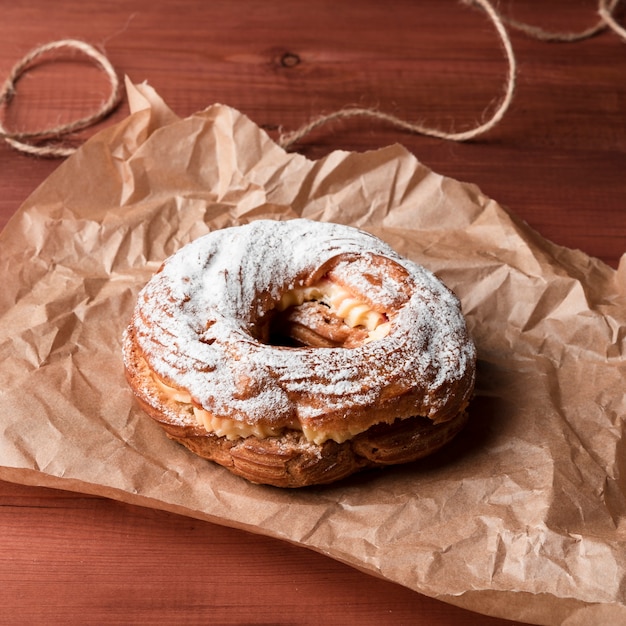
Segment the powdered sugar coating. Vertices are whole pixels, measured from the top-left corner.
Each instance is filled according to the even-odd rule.
[[[242,226],[215,231],[189,244],[167,260],[140,293],[132,324],[136,340],[151,368],[168,383],[188,391],[196,403],[217,416],[254,423],[260,421],[288,426],[300,422],[310,428],[355,407],[366,410],[383,402],[390,394],[399,395],[420,390],[419,397],[429,400],[418,407],[425,417],[440,412],[453,393],[454,382],[464,378],[474,366],[475,348],[469,339],[458,300],[430,271],[404,258],[374,236],[349,226],[298,219],[280,222],[261,220]],[[339,257],[336,269],[358,294],[371,286],[361,271],[373,254],[403,267],[407,276],[402,285],[377,269],[374,303],[387,308],[408,291],[387,336],[354,348],[291,348],[266,345],[255,338],[255,327],[278,302],[283,292],[312,279],[324,265]]]

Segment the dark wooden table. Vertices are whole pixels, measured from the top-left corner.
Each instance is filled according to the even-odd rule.
[[[501,97],[507,65],[494,29],[481,11],[451,0],[334,2],[329,0],[173,2],[161,1],[36,0],[3,4],[0,22],[0,79],[35,45],[69,37],[82,39],[102,49],[119,72],[136,82],[147,80],[180,116],[188,115],[216,101],[236,107],[273,134],[280,127],[292,130],[316,115],[351,105],[373,107],[444,130],[465,130],[485,119]],[[308,550],[240,531],[90,496],[0,482],[0,624],[70,623],[209,623],[493,625],[509,622],[468,612],[359,572]],[[577,43],[545,43],[510,29],[511,39],[519,67],[513,104],[497,127],[473,142],[459,143],[401,132],[383,123],[364,119],[335,122],[315,132],[294,148],[313,159],[336,149],[367,150],[400,141],[436,172],[479,185],[484,192],[529,222],[540,234],[564,246],[579,248],[616,268],[626,247],[626,42],[610,30]],[[103,74],[78,55],[66,54],[50,62],[40,63],[20,79],[17,97],[2,114],[10,129],[28,129],[66,122],[97,107],[109,88]],[[57,166],[60,161],[25,156],[0,142],[0,228],[27,197]],[[561,0],[548,3],[501,1],[502,13],[552,30],[578,32],[598,21],[594,0]],[[124,103],[104,124],[122,119],[129,112]],[[615,16],[624,24],[623,8]]]

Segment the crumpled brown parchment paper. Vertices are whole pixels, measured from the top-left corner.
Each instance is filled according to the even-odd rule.
[[[367,153],[334,152],[318,162],[285,152],[251,121],[228,106],[217,105],[180,120],[148,85],[128,85],[131,116],[90,140],[30,196],[0,237],[0,479],[75,490],[166,510],[287,540],[420,592],[483,613],[541,624],[625,623],[626,619],[626,456],[624,435],[626,362],[626,262],[616,271],[584,254],[549,243],[476,188],[435,174],[399,145]],[[443,452],[419,463],[356,476],[335,486],[291,491],[251,485],[166,439],[158,426],[138,411],[123,376],[120,342],[138,291],[168,254],[210,230],[263,217],[286,219],[298,216],[348,223],[372,231],[411,258],[435,271],[460,297],[479,352],[477,393],[467,430]]]

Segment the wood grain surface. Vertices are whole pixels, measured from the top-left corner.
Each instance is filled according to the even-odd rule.
[[[444,130],[465,130],[487,118],[502,94],[507,64],[493,27],[481,11],[453,0],[267,1],[58,0],[0,3],[0,82],[18,60],[36,45],[68,37],[83,39],[104,51],[119,73],[136,82],[148,81],[178,115],[185,116],[218,101],[235,107],[275,136],[279,128],[294,129],[314,116],[350,105],[373,107]],[[348,624],[497,625],[509,622],[459,609],[358,571],[301,547],[178,516],[84,495],[0,482],[0,624],[190,624]],[[436,172],[474,183],[553,242],[580,249],[616,268],[626,247],[626,42],[610,30],[578,43],[546,43],[510,29],[519,69],[513,104],[500,124],[482,138],[462,144],[401,132],[385,124],[364,119],[335,122],[314,132],[294,148],[312,159],[336,149],[366,150],[400,142]],[[7,128],[21,130],[55,125],[90,112],[107,96],[108,84],[103,74],[77,54],[66,54],[37,64],[19,80],[17,94],[2,114]],[[25,156],[0,142],[0,228],[28,196],[58,165],[59,161]],[[543,2],[502,0],[501,13],[553,30],[579,32],[598,21],[596,1],[562,0]],[[129,111],[124,103],[107,121],[70,139],[77,144],[100,127],[122,119]],[[624,24],[622,6],[615,15]]]

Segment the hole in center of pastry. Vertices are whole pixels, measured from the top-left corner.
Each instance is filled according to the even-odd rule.
[[[343,287],[327,279],[324,279],[312,286],[294,288],[284,293],[276,307],[269,327],[269,344],[292,347],[355,347],[385,336],[389,331],[389,322],[386,314],[378,312]]]

